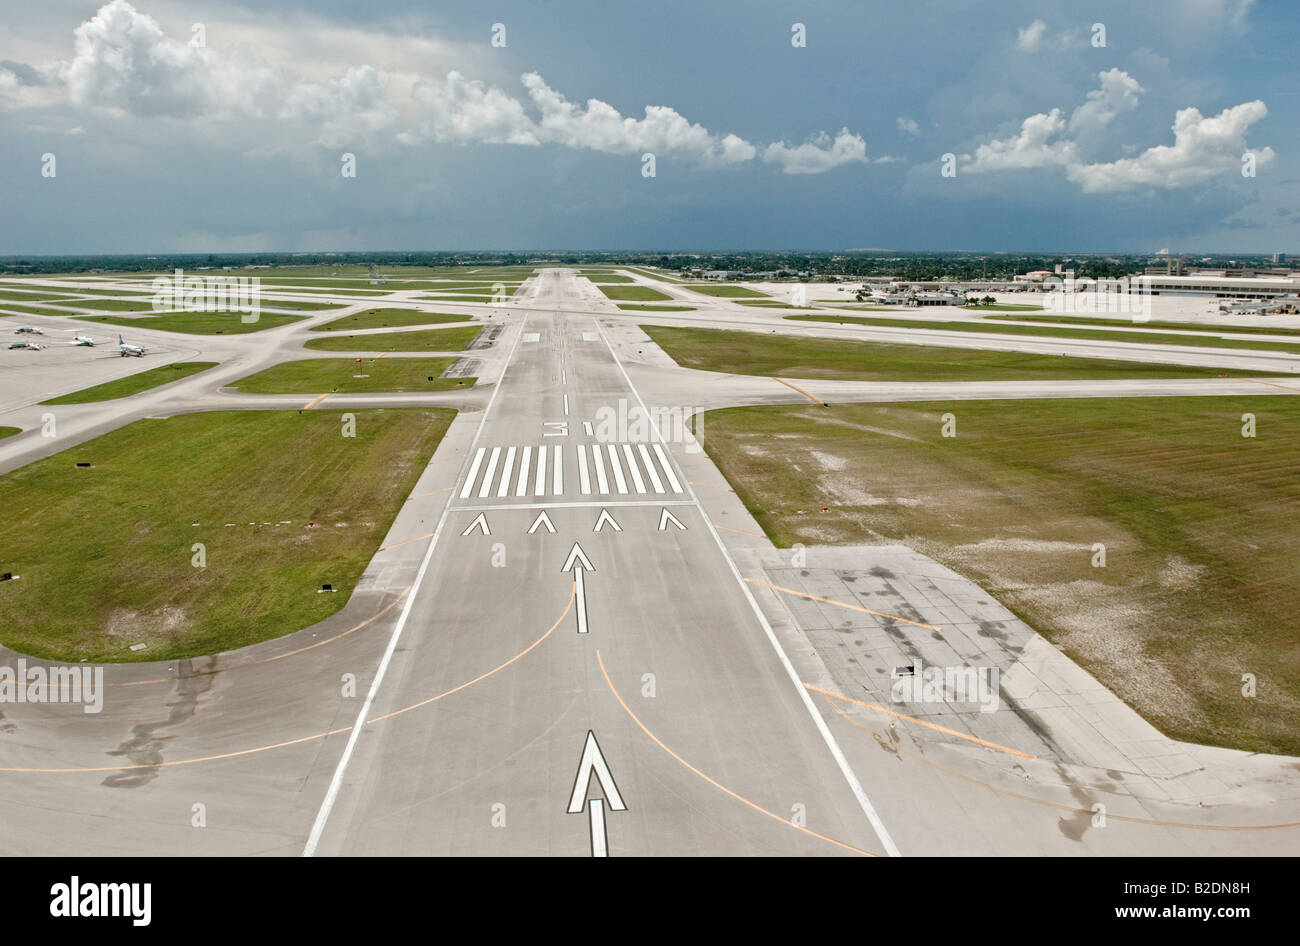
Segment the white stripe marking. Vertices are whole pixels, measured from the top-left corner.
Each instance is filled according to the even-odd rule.
[[[628,491],[623,471],[619,462],[617,448],[614,444],[607,445],[611,466],[615,480],[617,489],[620,494],[627,494]]]
[[[479,447],[476,453],[470,469],[460,492],[460,499],[468,498],[472,489],[485,453],[485,448]]]
[[[653,459],[651,457],[647,448],[644,443],[638,443],[637,447],[644,462],[646,471],[651,481],[653,488],[656,493],[663,493],[664,489],[661,481],[656,471]]]
[[[499,459],[501,447],[492,447],[488,463],[478,494],[479,498],[484,498],[489,494]]]
[[[592,444],[592,457],[594,462],[599,490],[602,495],[606,495],[610,492],[604,464],[603,453],[599,444]]]
[[[545,485],[546,461],[547,446],[543,445],[538,447],[537,458],[537,465],[534,495],[538,497],[543,496]]]
[[[563,412],[565,416],[568,416],[570,412],[569,407],[569,401],[568,396],[566,393],[563,397]]]
[[[622,447],[629,469],[630,474],[632,477],[635,490],[638,494],[646,494],[645,485],[630,444],[624,443]]]
[[[577,450],[579,469],[580,491],[585,495],[589,495],[591,491],[585,445],[579,444]]]
[[[552,490],[554,495],[563,495],[563,453],[561,445],[555,445],[552,450],[553,457],[554,457]]]
[[[525,446],[522,453],[520,470],[515,493],[515,497],[521,497],[525,495],[528,479],[530,467],[532,446]]]
[[[663,448],[658,442],[653,444],[653,448],[662,466],[664,472],[671,487],[673,492],[681,492],[681,486],[672,469],[672,465]]]
[[[608,857],[605,815],[603,799],[593,798],[588,802],[590,819],[592,851],[592,857]]]
[[[513,470],[516,451],[516,447],[512,446],[507,449],[497,494],[497,498],[502,498],[508,495],[509,488]]]

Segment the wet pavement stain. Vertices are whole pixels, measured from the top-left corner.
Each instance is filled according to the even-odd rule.
[[[187,659],[177,662],[176,700],[167,704],[168,712],[166,718],[155,722],[141,723],[132,727],[131,736],[107,755],[115,757],[125,756],[131,765],[148,767],[127,769],[105,778],[102,783],[106,787],[136,788],[153,781],[159,773],[157,766],[164,761],[163,749],[171,736],[159,736],[157,731],[183,723],[194,716],[201,696],[211,689],[215,676],[211,673],[195,674],[192,661]]]

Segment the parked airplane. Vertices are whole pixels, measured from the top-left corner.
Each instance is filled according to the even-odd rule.
[[[42,329],[32,326],[22,326],[14,330],[14,334],[35,334],[37,335],[44,334]]]
[[[37,351],[42,350],[43,346],[37,343],[28,341],[20,341],[11,344],[8,346],[9,350],[24,349]]]
[[[125,342],[119,333],[119,354],[123,357],[129,356],[140,357],[144,354],[146,349],[142,346],[132,345]]]
[[[70,345],[77,346],[92,347],[95,345],[95,341],[93,337],[79,335],[75,335],[70,343]]]

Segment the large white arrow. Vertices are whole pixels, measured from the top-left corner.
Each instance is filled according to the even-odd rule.
[[[528,534],[534,534],[540,525],[544,524],[546,528],[550,533],[554,534],[556,530],[545,510],[542,510],[534,522],[528,530]]]
[[[607,509],[602,508],[597,521],[592,532],[599,532],[605,523],[611,525],[616,532],[622,532],[621,526],[612,518]]]
[[[464,531],[461,536],[467,536],[477,528],[481,528],[482,534],[487,535],[491,535],[490,530],[487,522],[485,513],[480,513]]]
[[[579,634],[584,634],[588,633],[588,625],[585,596],[584,571],[594,571],[593,567],[576,541],[562,568],[562,572],[573,570],[576,595],[575,604]]]
[[[613,811],[623,811],[627,809],[593,733],[589,729],[568,806],[567,813],[580,813],[585,805],[589,808],[592,856],[597,857],[608,857],[605,818],[605,802]],[[586,799],[591,777],[596,776],[603,798]]]
[[[667,507],[662,507],[661,517],[658,528],[659,532],[665,530],[668,522],[670,521],[681,530],[687,529],[669,510]]]

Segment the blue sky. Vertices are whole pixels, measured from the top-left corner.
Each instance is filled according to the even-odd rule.
[[[8,35],[0,43],[0,200],[7,209],[0,254],[184,251],[455,249],[847,249],[1061,251],[1300,252],[1300,179],[1294,50],[1300,47],[1300,5],[1278,0],[1160,0],[1078,3],[1014,2],[682,2],[314,3],[46,2],[38,7],[3,0]],[[344,153],[355,155],[356,177],[340,174]],[[805,25],[806,46],[791,45],[795,23]],[[645,153],[655,154],[655,176],[643,176]],[[1247,152],[1256,164],[1253,178],[1240,173]],[[504,46],[492,44],[495,23],[504,26]]]

